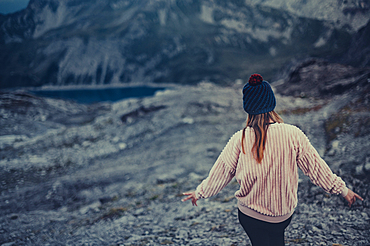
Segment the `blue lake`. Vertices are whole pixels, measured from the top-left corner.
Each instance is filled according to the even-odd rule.
[[[37,96],[61,99],[72,100],[79,103],[84,104],[90,104],[100,102],[115,102],[123,99],[132,98],[140,98],[145,97],[152,96],[158,91],[165,90],[167,87],[158,87],[140,86],[135,87],[130,87],[108,88],[96,88],[76,89],[44,90],[40,90],[28,91]]]
[[[5,14],[13,13],[21,10],[26,8],[29,2],[29,0],[0,0],[0,13]]]

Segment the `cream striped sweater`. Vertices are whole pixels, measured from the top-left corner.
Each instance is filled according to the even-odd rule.
[[[217,159],[208,176],[196,189],[196,195],[198,199],[203,198],[207,198],[215,195],[221,190],[235,177],[240,186],[239,190],[235,192],[239,205],[244,206],[263,215],[272,216],[282,216],[293,213],[294,209],[297,205],[298,173],[298,167],[308,176],[314,184],[319,186],[329,193],[334,194],[346,193],[347,189],[343,180],[333,173],[311,144],[305,134],[298,128],[288,124],[280,123],[270,124],[267,134],[266,146],[264,152],[264,157],[260,165],[253,157],[251,151],[254,141],[254,133],[252,128],[246,128],[245,141],[244,147],[246,154],[243,154],[241,148],[242,130],[235,133],[231,138]]]

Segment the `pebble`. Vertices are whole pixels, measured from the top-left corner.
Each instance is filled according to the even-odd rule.
[[[101,206],[101,202],[99,201],[98,201],[94,203],[84,207],[80,208],[79,211],[82,214],[86,214],[91,210],[97,212],[99,211],[99,207]]]
[[[363,169],[364,167],[364,171],[369,173],[370,171],[370,158],[365,159],[367,160],[367,161],[364,166]]]
[[[364,172],[364,166],[362,165],[358,165],[358,167],[357,165],[355,169],[356,175],[362,175]]]

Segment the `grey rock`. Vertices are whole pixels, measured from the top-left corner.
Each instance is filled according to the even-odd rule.
[[[12,246],[17,244],[14,242],[8,242],[10,243],[4,243],[0,245],[2,246]]]
[[[370,173],[370,157],[368,157],[367,156],[366,161],[363,167],[365,172]]]
[[[179,229],[176,233],[176,237],[183,239],[187,239],[189,234],[189,232],[187,230],[183,229]]]
[[[357,167],[356,165],[355,171],[356,175],[362,175],[364,172],[364,166],[362,165],[358,165]]]
[[[286,82],[276,86],[276,90],[283,95],[293,95],[298,97],[303,92],[309,97],[323,98],[324,97],[331,97],[334,95],[342,94],[349,90],[354,88],[358,85],[367,85],[367,78],[370,73],[369,69],[354,68],[350,66],[346,66],[341,64],[337,64],[329,63],[326,61],[318,59],[309,59],[297,65],[289,75]],[[338,133],[342,130],[336,126],[333,131]]]
[[[102,202],[98,201],[94,203],[83,207],[79,209],[79,212],[82,214],[87,214],[90,210],[93,211],[98,212],[99,210],[100,205],[101,207],[101,203]]]
[[[144,208],[140,208],[136,210],[135,209],[134,215],[137,216],[144,215],[145,213],[145,209]]]

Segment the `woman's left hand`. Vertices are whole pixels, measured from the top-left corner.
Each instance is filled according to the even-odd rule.
[[[197,206],[197,203],[196,203],[198,199],[196,197],[195,191],[193,191],[189,192],[183,193],[183,195],[188,196],[186,198],[182,199],[182,203],[183,202],[191,199],[192,201],[192,205],[195,206],[193,205]]]
[[[350,208],[351,206],[356,200],[356,198],[362,201],[364,200],[363,198],[356,193],[349,189],[348,190],[348,194],[344,197],[348,202]]]

